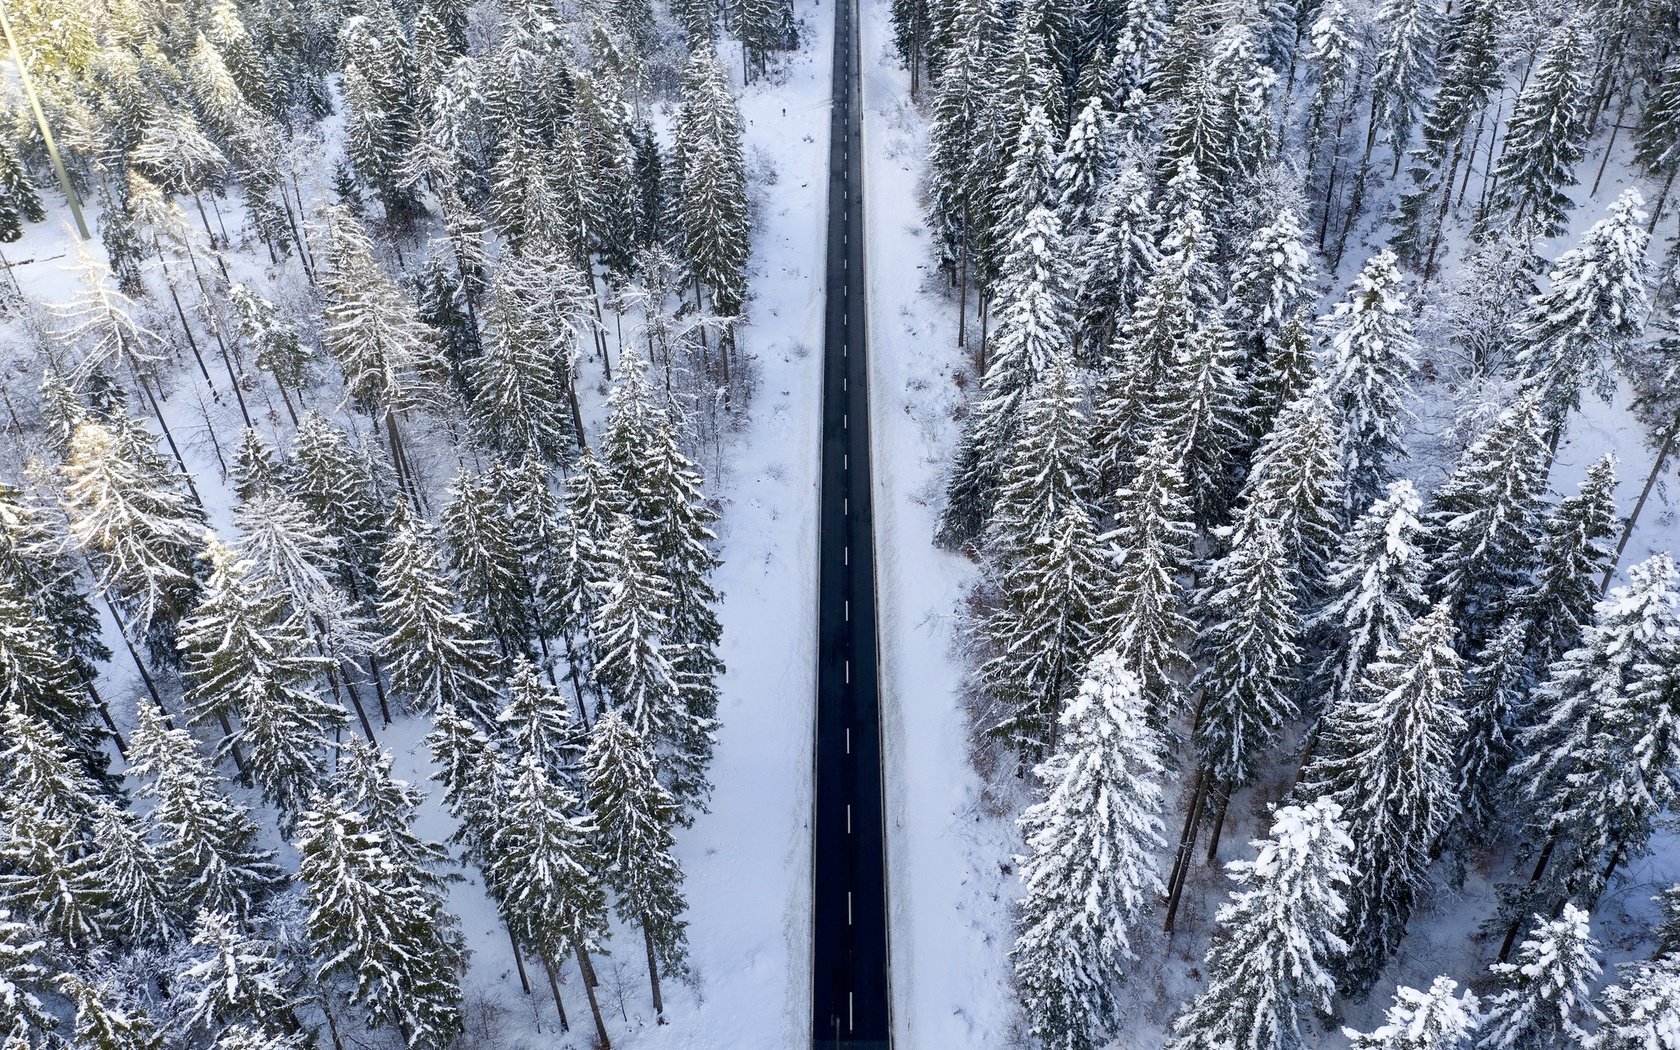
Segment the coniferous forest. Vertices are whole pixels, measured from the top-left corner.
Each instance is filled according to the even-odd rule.
[[[7,1050],[798,1046],[811,1043],[813,736],[817,664],[820,419],[834,0],[0,0],[0,1046]],[[1067,1050],[1680,1050],[1680,568],[1680,191],[1680,9],[1668,0],[863,0],[859,5],[864,199],[868,312],[880,524],[882,737],[895,1046]]]

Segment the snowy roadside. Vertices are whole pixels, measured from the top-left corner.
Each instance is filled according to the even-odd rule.
[[[945,469],[959,431],[952,413],[961,401],[952,371],[968,367],[954,346],[955,305],[939,301],[940,279],[932,264],[917,189],[925,152],[921,119],[908,105],[908,77],[892,51],[888,4],[867,0],[860,4],[863,86],[873,451],[888,825],[894,1029],[899,1046],[984,1048],[1016,1045],[1006,941],[1017,882],[1000,867],[1018,848],[1011,817],[1012,800],[999,807],[970,763],[956,615],[973,574],[971,563],[931,546]]]

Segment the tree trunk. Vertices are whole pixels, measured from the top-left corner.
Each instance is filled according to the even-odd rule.
[[[523,993],[528,996],[532,991],[518,941],[512,930],[509,926],[507,930],[512,952]],[[555,1000],[558,1004],[558,994]]]
[[[590,977],[592,970],[586,950],[580,945],[575,949],[581,972],[584,976],[583,983],[597,1031],[598,1040],[601,1050],[611,1050],[610,1040],[604,1023],[594,985]]]
[[[1213,866],[1217,864],[1218,852],[1231,798],[1231,793],[1227,791],[1218,791],[1218,802],[1205,859],[1208,866]]]
[[[1680,417],[1677,417],[1662,439],[1652,466],[1634,506],[1623,528],[1611,562],[1607,567],[1600,582],[1601,595],[1607,591],[1644,507],[1665,465],[1677,436],[1680,436]]]
[[[654,941],[645,916],[642,922],[653,1004],[660,1024],[664,1023],[663,1013],[664,1009]]]
[[[543,963],[553,999],[556,1006],[562,1032],[570,1032],[569,1018],[566,1013],[560,993],[555,968],[551,962],[545,957]]]
[[[1163,925],[1163,932],[1172,933],[1182,895],[1183,886],[1189,865],[1189,857],[1193,849],[1200,811],[1205,797],[1207,776],[1205,772],[1198,764],[1172,873],[1169,880],[1167,909]]]
[[[1544,873],[1557,844],[1558,834],[1554,831],[1539,855],[1528,880],[1530,885],[1538,881]],[[1513,919],[1503,940],[1498,957],[1499,962],[1506,962],[1513,947],[1521,927],[1521,915]]]

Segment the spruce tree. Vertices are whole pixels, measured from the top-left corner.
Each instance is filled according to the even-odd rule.
[[[45,212],[28,176],[11,143],[4,138],[0,138],[0,241],[11,243],[23,237],[23,222],[39,222],[45,220]]]
[[[0,577],[0,704],[15,704],[26,715],[38,720],[55,731],[89,777],[108,787],[114,785],[104,744],[111,735],[105,726],[96,722],[97,709],[73,665],[64,658],[50,626],[40,618],[11,580]]]
[[[1575,182],[1573,168],[1585,155],[1591,104],[1590,36],[1584,17],[1570,17],[1553,33],[1515,104],[1508,122],[1504,147],[1494,172],[1497,188],[1491,203],[1515,225],[1525,223],[1543,237],[1561,233],[1573,202],[1564,190]]]
[[[1454,604],[1465,644],[1472,649],[1488,640],[1505,608],[1527,580],[1532,561],[1548,456],[1539,398],[1529,392],[1507,407],[1461,455],[1452,473],[1434,494],[1425,518],[1425,549],[1430,567],[1428,589],[1433,596]]]
[[[490,480],[463,469],[449,489],[449,500],[440,514],[441,531],[446,542],[453,587],[472,616],[497,640],[504,657],[524,652],[533,633],[528,620],[529,582],[525,579],[516,523]]]
[[[183,931],[183,918],[173,897],[172,881],[152,840],[153,822],[110,803],[101,803],[94,817],[92,836],[94,847],[87,870],[92,883],[102,888],[106,912],[102,922],[106,930],[127,944],[159,948],[176,940]]]
[[[1531,625],[1529,641],[1534,667],[1543,669],[1577,646],[1600,595],[1599,582],[1611,557],[1606,542],[1616,533],[1614,455],[1608,453],[1590,467],[1576,494],[1559,502],[1541,523],[1537,545],[1539,556],[1532,581],[1515,604]]]
[[[618,918],[642,927],[656,1013],[662,1013],[661,968],[667,976],[687,974],[687,924],[683,916],[688,906],[682,892],[683,872],[671,852],[675,842],[671,827],[681,815],[675,798],[657,782],[653,756],[645,741],[617,711],[608,711],[594,723],[583,763],[588,790],[584,805],[597,833],[596,849],[604,862],[602,881],[614,893]]]
[[[1223,937],[1212,944],[1205,964],[1209,984],[1174,1020],[1171,1050],[1217,1050],[1237,1046],[1285,1050],[1303,1050],[1308,1044],[1301,1029],[1302,1013],[1329,1009],[1334,986],[1330,968],[1347,947],[1338,933],[1348,909],[1343,897],[1356,872],[1353,860],[1354,844],[1340,820],[1340,807],[1331,799],[1321,798],[1303,806],[1282,806],[1273,812],[1270,838],[1252,843],[1259,852],[1255,860],[1229,863],[1226,869],[1239,888],[1216,915]]]
[[[1151,722],[1139,681],[1112,651],[1094,658],[1076,695],[1060,714],[1061,733],[1052,755],[1034,769],[1045,793],[1019,820],[1029,853],[1017,859],[1026,888],[1012,958],[1033,1034],[1046,1045],[1077,1050],[1096,1046],[1119,1020],[1118,988],[1133,954],[1130,929],[1163,886],[1155,867],[1165,841],[1160,815],[1163,807],[1164,742]]]
[[[376,577],[387,535],[386,506],[390,494],[383,488],[369,458],[350,443],[344,432],[313,411],[303,416],[294,441],[287,474],[287,488],[338,543],[340,562],[336,569],[341,581],[353,594],[366,598],[376,593]]]
[[[1476,1050],[1537,1050],[1566,1045],[1590,1045],[1588,1025],[1598,1014],[1590,1002],[1590,989],[1601,971],[1598,942],[1590,935],[1587,912],[1567,904],[1556,919],[1538,922],[1534,934],[1520,945],[1515,963],[1495,963],[1492,968],[1500,988],[1489,1000]]]
[[[1263,519],[1245,532],[1231,550],[1208,567],[1208,585],[1196,596],[1201,627],[1195,647],[1202,666],[1191,687],[1200,692],[1200,716],[1193,730],[1199,764],[1224,798],[1250,783],[1259,774],[1261,759],[1296,711],[1294,696],[1300,655],[1301,625],[1294,588],[1278,529]]]
[[[1547,290],[1534,296],[1512,325],[1517,349],[1516,364],[1529,386],[1541,397],[1549,426],[1560,430],[1568,412],[1579,407],[1582,387],[1588,384],[1602,393],[1611,387],[1606,365],[1626,367],[1629,344],[1641,333],[1651,308],[1645,285],[1645,259],[1648,237],[1639,191],[1629,188],[1612,204],[1609,216],[1595,224],[1583,236],[1580,246],[1560,256],[1549,275]]]
[[[1241,353],[1240,376],[1254,387],[1271,378],[1284,351],[1288,327],[1313,298],[1318,276],[1295,209],[1285,205],[1268,224],[1256,231],[1233,265],[1226,305],[1227,320],[1236,336]],[[1274,407],[1259,420],[1250,420],[1251,444],[1258,441],[1278,407],[1300,391],[1291,389],[1281,400],[1275,391],[1265,390],[1266,400],[1274,400]],[[1249,401],[1251,409],[1262,406],[1262,390],[1252,390]]]
[[[236,1024],[244,1023],[290,1034],[302,1032],[295,1011],[303,1003],[297,993],[296,980],[271,943],[243,929],[231,915],[203,911],[171,983],[172,997],[178,1004],[183,1025],[200,1033],[219,1033]]]
[[[64,982],[65,991],[74,1000],[73,1045],[80,1050],[165,1050],[164,1036],[143,1010],[129,1001],[129,997],[111,981],[94,982],[70,975]]]
[[[458,970],[463,961],[454,925],[425,876],[387,850],[383,837],[359,814],[339,801],[319,796],[298,824],[299,876],[305,886],[308,911],[303,923],[318,964],[314,979],[329,986],[346,987],[347,1000],[367,1011],[374,1027],[397,1026],[410,1047],[439,1050],[450,1046],[463,1028]]]
[[[541,763],[549,775],[573,788],[577,786],[583,747],[583,733],[573,720],[568,707],[555,688],[541,676],[535,665],[522,657],[515,659],[507,684],[507,701],[497,718],[508,741],[511,754],[516,757],[531,756]]]
[[[1161,258],[1154,240],[1155,215],[1150,210],[1146,178],[1135,169],[1127,169],[1105,182],[1093,207],[1094,214],[1077,269],[1074,297],[1079,336],[1076,345],[1080,362],[1094,365],[1105,361],[1115,333],[1126,320]]]
[[[1508,620],[1477,653],[1467,669],[1463,703],[1466,725],[1458,766],[1457,779],[1460,810],[1457,836],[1471,844],[1480,844],[1497,831],[1499,813],[1505,802],[1507,772],[1521,754],[1517,738],[1527,715],[1528,696],[1535,680],[1528,653],[1529,625],[1520,617]]]
[[[1367,261],[1344,300],[1320,322],[1328,347],[1325,381],[1342,423],[1346,461],[1344,484],[1344,518],[1351,519],[1379,497],[1385,485],[1394,477],[1394,462],[1406,456],[1400,433],[1406,419],[1404,404],[1415,365],[1416,346],[1395,254],[1386,250]]]
[[[516,462],[528,456],[553,465],[564,461],[568,447],[577,441],[566,395],[569,381],[539,319],[526,312],[520,290],[509,287],[506,271],[499,269],[491,290],[491,304],[486,316],[485,352],[472,371],[473,396],[471,416],[475,431],[489,447]]]
[[[1328,707],[1352,697],[1365,668],[1384,650],[1394,647],[1426,604],[1422,585],[1427,568],[1420,544],[1422,502],[1410,480],[1390,482],[1383,496],[1358,518],[1330,567],[1327,580],[1328,600],[1314,618],[1325,654],[1318,676],[1326,686]]]
[[[1368,1033],[1360,1033],[1348,1028],[1342,1029],[1353,1050],[1464,1050],[1480,1023],[1479,1002],[1472,990],[1457,995],[1458,983],[1446,977],[1437,977],[1426,992],[1402,985],[1397,989],[1382,1026]]]
[[[1669,960],[1629,962],[1618,967],[1616,984],[1604,989],[1599,1000],[1600,1023],[1593,1046],[1602,1050],[1667,1050],[1675,1042],[1675,1033],[1680,1030],[1680,974]]]
[[[411,512],[404,513],[387,545],[379,571],[380,617],[388,630],[377,646],[386,659],[392,690],[414,710],[432,711],[446,703],[487,725],[494,719],[492,696],[495,659],[477,618],[458,610],[452,589],[441,570],[441,560],[430,527]]]
[[[1326,713],[1318,744],[1299,788],[1302,797],[1332,798],[1345,812],[1348,831],[1358,845],[1353,856],[1361,876],[1348,892],[1347,956],[1338,966],[1340,986],[1356,995],[1368,990],[1400,942],[1422,886],[1433,847],[1456,813],[1455,778],[1456,748],[1465,723],[1460,708],[1462,685],[1461,662],[1453,648],[1454,631],[1450,608],[1441,603],[1406,631],[1395,647],[1384,652],[1368,667],[1356,695]]]

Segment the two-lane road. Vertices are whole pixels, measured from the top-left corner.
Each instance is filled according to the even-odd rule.
[[[822,426],[817,709],[814,746],[812,1039],[814,1048],[886,1049],[891,1043],[883,791],[881,757],[866,349],[862,153],[856,0],[836,0]]]

